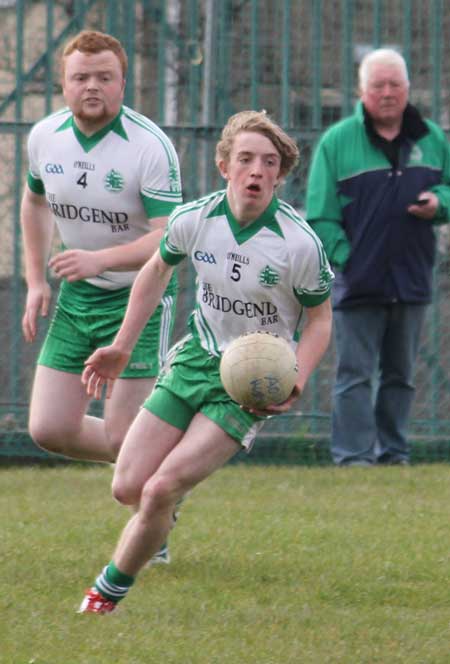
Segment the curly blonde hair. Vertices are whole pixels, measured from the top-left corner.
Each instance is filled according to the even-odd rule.
[[[215,162],[217,166],[222,160],[228,163],[234,140],[237,134],[244,131],[259,133],[267,137],[273,144],[279,153],[281,158],[280,173],[280,178],[285,178],[297,164],[299,159],[299,150],[294,140],[287,135],[269,116],[265,111],[244,110],[231,116],[222,131],[221,137],[216,146]]]

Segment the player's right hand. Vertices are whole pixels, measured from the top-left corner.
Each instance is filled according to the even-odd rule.
[[[103,386],[106,385],[106,398],[110,398],[115,378],[116,380],[128,364],[130,353],[119,350],[113,345],[97,349],[85,362],[86,367],[83,372],[81,380],[86,387],[87,394],[96,399],[100,399],[102,395]]]
[[[101,260],[101,252],[97,251],[79,250],[66,250],[57,254],[50,259],[48,264],[57,278],[65,278],[68,282],[72,282],[97,276],[106,269]]]
[[[37,331],[37,320],[39,315],[45,317],[48,315],[51,298],[51,290],[48,282],[42,284],[28,289],[24,313],[22,320],[22,329],[24,337],[27,342],[31,342],[35,339]]]
[[[436,194],[430,191],[424,191],[419,194],[418,199],[424,201],[424,203],[420,205],[413,203],[407,207],[408,212],[418,218],[425,220],[429,220],[433,219],[437,212],[439,207],[439,200]]]

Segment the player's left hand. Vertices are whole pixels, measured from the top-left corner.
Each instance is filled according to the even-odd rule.
[[[98,251],[76,250],[67,250],[57,254],[50,259],[49,266],[58,278],[65,278],[67,281],[72,282],[96,276],[105,270],[105,266],[103,266]]]
[[[127,365],[129,360],[130,354],[120,350],[111,345],[96,350],[85,362],[86,366],[81,377],[82,382],[86,387],[88,395],[100,400],[102,394],[103,386],[106,385],[106,398],[110,398],[115,379],[120,375]]]
[[[253,414],[262,417],[266,417],[276,415],[290,410],[301,394],[301,389],[296,385],[295,385],[291,394],[285,401],[279,404],[275,404],[268,406],[263,410],[260,410],[252,408],[244,409]]]
[[[427,220],[431,220],[435,215],[439,207],[439,200],[437,196],[433,192],[429,191],[424,191],[419,194],[417,198],[421,200],[425,200],[427,201],[424,205],[411,204],[407,209],[409,213],[421,219]]]

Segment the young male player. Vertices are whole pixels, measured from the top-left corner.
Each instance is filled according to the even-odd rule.
[[[242,446],[248,450],[266,415],[287,411],[303,390],[308,379],[328,346],[331,330],[330,285],[333,277],[319,239],[292,207],[275,197],[275,189],[298,161],[297,145],[264,113],[246,111],[229,118],[216,151],[216,163],[228,187],[174,211],[159,249],[141,270],[133,286],[125,319],[112,345],[96,351],[87,361],[83,378],[89,394],[98,397],[105,382],[109,389],[126,364],[141,330],[157,304],[176,264],[189,255],[197,273],[197,302],[190,320],[190,333],[172,351],[170,368],[164,373],[128,431],[116,465],[112,494],[123,504],[139,504],[139,510],[126,525],[113,556],[83,600],[80,612],[108,613],[127,592],[139,570],[167,537],[176,500],[228,461]],[[282,404],[258,413],[244,411],[226,395],[219,376],[220,354],[234,337],[260,328],[286,337],[296,349],[299,369],[298,380],[291,396]],[[307,320],[298,343],[298,326],[304,309]]]
[[[155,312],[145,327],[105,406],[104,420],[87,415],[89,399],[80,379],[85,360],[96,347],[110,343],[119,328],[127,303],[131,285],[139,269],[158,247],[169,214],[182,199],[178,159],[169,138],[150,120],[122,104],[127,70],[127,57],[121,44],[114,37],[95,31],[82,31],[66,45],[62,59],[62,88],[68,107],[51,115],[35,125],[29,137],[29,168],[28,181],[23,198],[21,215],[28,291],[23,319],[23,330],[26,341],[32,342],[36,336],[38,316],[47,316],[51,292],[45,275],[55,222],[64,248],[49,260],[49,266],[62,281],[54,316],[38,360],[30,407],[29,427],[31,436],[41,448],[75,458],[111,462],[115,460],[127,429],[151,389],[168,347],[176,294],[176,284],[173,278],[161,294]]]

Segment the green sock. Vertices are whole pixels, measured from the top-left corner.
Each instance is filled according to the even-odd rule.
[[[103,596],[112,601],[117,602],[124,598],[130,587],[134,584],[135,577],[126,574],[120,571],[116,566],[112,560],[103,570],[101,574],[97,578],[94,585]]]

